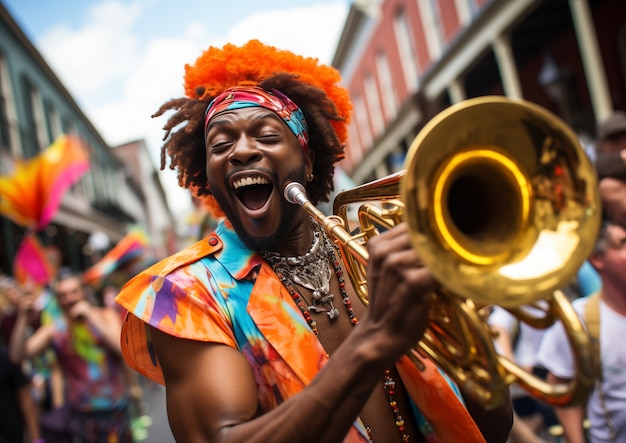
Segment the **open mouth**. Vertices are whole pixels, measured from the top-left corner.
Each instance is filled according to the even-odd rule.
[[[267,178],[256,175],[250,175],[237,178],[233,182],[234,193],[245,207],[251,210],[257,210],[261,208],[265,205],[273,191],[273,184]]]

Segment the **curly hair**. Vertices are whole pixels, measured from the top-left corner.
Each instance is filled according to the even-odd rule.
[[[310,200],[315,204],[327,200],[333,189],[334,163],[343,158],[350,112],[352,108],[347,91],[339,85],[340,75],[334,68],[319,64],[316,59],[303,57],[252,40],[241,47],[227,44],[222,49],[211,47],[201,55],[193,66],[186,65],[185,87],[186,97],[169,100],[160,107],[153,117],[158,117],[169,111],[174,111],[164,126],[165,133],[161,150],[161,169],[165,169],[168,155],[170,160],[169,169],[177,170],[178,184],[189,189],[213,216],[221,215],[221,211],[211,194],[205,169],[206,159],[204,136],[204,113],[212,99],[228,88],[237,85],[255,85],[267,90],[277,89],[298,105],[304,114],[309,130],[309,148],[314,151],[313,181],[307,184],[307,192]]]

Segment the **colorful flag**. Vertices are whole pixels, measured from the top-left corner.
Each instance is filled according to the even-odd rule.
[[[38,284],[47,284],[52,277],[53,267],[45,250],[36,237],[36,233],[42,231],[50,223],[57,211],[64,193],[90,168],[88,153],[78,137],[65,135],[61,135],[47,148],[38,155],[28,160],[16,159],[13,173],[8,176],[0,176],[0,213],[27,229],[27,234],[18,249],[14,263],[15,278],[21,283],[32,281]]]
[[[39,231],[45,228],[55,215],[65,191],[80,179],[90,166],[87,152],[78,138],[74,136],[60,135],[55,142],[37,156],[28,160],[16,159],[15,168],[12,176],[0,176],[0,213],[10,218],[19,225]]]
[[[149,245],[149,241],[147,235],[140,227],[136,226],[131,229],[105,256],[83,274],[83,282],[97,286],[108,276],[118,269],[131,263],[141,258],[147,251]]]

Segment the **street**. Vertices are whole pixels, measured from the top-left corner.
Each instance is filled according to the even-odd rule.
[[[143,443],[172,443],[175,441],[169,426],[167,418],[165,395],[165,388],[162,386],[144,379],[142,382],[144,400],[146,407],[146,412],[152,420],[152,424],[146,428],[147,432],[147,437],[143,440],[137,440]]]

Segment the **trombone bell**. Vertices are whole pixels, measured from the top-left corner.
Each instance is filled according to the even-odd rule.
[[[442,112],[429,122],[416,137],[407,154],[406,173],[401,184],[401,199],[405,205],[405,218],[409,225],[414,246],[431,272],[453,292],[471,298],[480,305],[499,304],[505,307],[531,303],[550,296],[554,290],[566,285],[592,250],[600,220],[600,207],[595,170],[583,151],[575,134],[558,118],[544,109],[529,102],[501,97],[482,97],[462,102]]]

